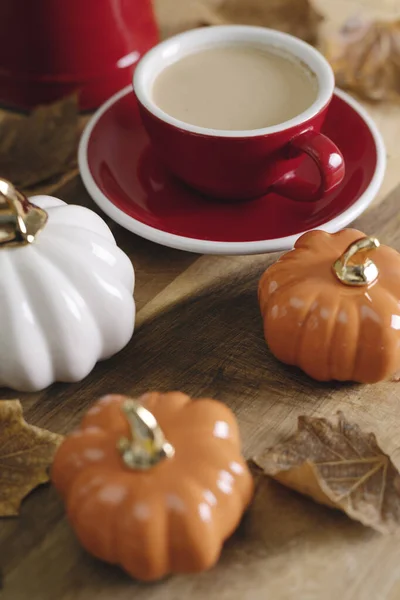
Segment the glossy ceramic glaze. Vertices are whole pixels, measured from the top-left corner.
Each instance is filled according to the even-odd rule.
[[[97,107],[119,89],[130,82],[133,69],[141,56],[159,40],[150,0],[41,0],[37,2],[30,0],[1,0],[0,5],[0,21],[2,25],[2,34],[0,38],[0,103],[21,108],[29,108],[38,104],[50,102],[75,92],[79,93],[81,108],[86,109]]]
[[[232,200],[241,200],[255,197],[272,190],[293,199],[305,201],[317,200],[336,188],[343,179],[345,170],[342,154],[335,144],[320,132],[334,89],[334,78],[330,65],[315,49],[298,39],[286,34],[264,28],[245,26],[222,26],[194,30],[174,37],[153,48],[140,62],[134,76],[134,89],[139,103],[142,120],[157,154],[171,171],[186,183],[208,196]],[[165,68],[190,53],[228,44],[249,44],[259,48],[274,48],[297,58],[309,67],[317,81],[319,93],[314,104],[300,115],[280,125],[249,131],[223,131],[190,125],[171,116],[161,110],[152,100],[152,88],[157,75]],[[315,189],[300,177],[297,167],[303,153],[310,155],[320,171],[319,185]]]
[[[322,381],[335,380],[371,383],[386,379],[400,370],[400,254],[391,248],[382,245],[367,255],[377,266],[379,273],[377,280],[370,285],[358,287],[343,284],[333,272],[333,264],[345,252],[349,245],[366,235],[354,229],[347,229],[333,235],[320,231],[307,232],[296,242],[294,250],[286,254],[265,272],[259,284],[259,300],[264,323],[265,338],[273,354],[282,362],[299,367],[314,379]]]
[[[103,220],[93,212],[83,207],[67,205],[60,200],[47,196],[37,196],[30,199],[38,206],[45,209],[48,214],[48,222],[33,244],[21,247],[0,248],[0,332],[0,387],[8,387],[23,391],[37,391],[56,381],[77,381],[83,379],[93,368],[97,361],[108,358],[123,348],[132,336],[135,316],[135,305],[133,300],[134,272],[130,260],[117,246],[110,230]]]
[[[141,122],[135,97],[127,87],[102,107],[88,125],[82,138],[79,153],[79,166],[84,183],[95,202],[112,218],[130,231],[161,244],[195,252],[221,254],[241,254],[287,250],[292,247],[298,236],[307,230],[320,227],[333,232],[346,226],[363,212],[379,190],[385,172],[385,148],[377,128],[362,108],[344,92],[336,91],[322,131],[330,136],[340,148],[346,160],[346,176],[339,188],[323,200],[315,203],[297,203],[272,193],[252,201],[232,203],[209,201],[175,179],[153,153],[145,130]],[[299,169],[301,177],[312,185],[318,186],[318,174],[312,162],[306,158]]]
[[[113,395],[103,398],[90,409],[77,431],[66,439],[56,454],[52,471],[52,480],[64,499],[69,519],[82,545],[98,558],[121,566],[133,577],[146,581],[158,579],[170,573],[183,573],[200,571],[211,567],[218,560],[224,540],[233,533],[252,497],[253,481],[245,461],[242,457],[238,426],[234,415],[224,404],[208,399],[192,400],[182,393],[175,392],[166,394],[152,393],[140,398],[143,404],[156,418],[167,439],[175,449],[175,455],[144,471],[133,470],[125,465],[117,449],[119,440],[130,435],[129,424],[121,408],[126,397]]]

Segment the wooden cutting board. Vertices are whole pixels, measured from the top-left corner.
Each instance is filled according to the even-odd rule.
[[[239,418],[246,456],[250,457],[292,433],[300,414],[331,416],[340,408],[347,418],[376,433],[382,448],[391,454],[400,468],[400,384],[386,383],[372,386],[329,384],[317,384],[296,370],[280,365],[270,354],[264,342],[257,300],[257,283],[262,272],[278,256],[232,257],[199,256],[162,248],[140,239],[110,223],[119,243],[132,259],[137,275],[138,328],[129,346],[115,358],[98,366],[84,382],[72,385],[55,385],[42,393],[22,395],[26,418],[34,424],[64,433],[71,431],[91,403],[102,394],[116,392],[137,395],[149,389],[180,389],[194,396],[209,395],[225,401]],[[237,533],[227,543],[219,563],[212,571],[196,576],[171,577],[159,584],[143,585],[133,582],[117,568],[105,565],[91,558],[79,546],[65,518],[62,504],[52,486],[45,486],[36,491],[24,502],[20,519],[0,520],[0,565],[3,587],[0,597],[5,600],[156,600],[268,600],[398,600],[400,596],[400,541],[377,534],[335,511],[322,507],[264,477],[258,481],[254,502]],[[400,189],[396,189],[384,203],[358,220],[357,227],[400,250]],[[80,184],[74,184],[64,199],[94,207]],[[12,393],[2,390],[0,398],[13,397]]]

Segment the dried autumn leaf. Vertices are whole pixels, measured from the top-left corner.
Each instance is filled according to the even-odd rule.
[[[20,115],[7,111],[0,111],[0,174],[22,190],[37,187],[40,183],[65,174],[76,167],[76,154],[79,132],[78,100],[76,96],[72,96],[50,105],[40,106],[27,116]]]
[[[48,468],[52,462],[55,451],[62,440],[61,436],[28,424],[24,421],[20,400],[5,400],[0,402],[0,517],[17,515],[23,498],[39,485],[49,481]]]
[[[366,99],[374,101],[380,101],[400,98],[400,20],[389,22],[368,22],[352,19],[346,23],[338,34],[325,41],[324,53],[331,64],[335,73],[337,86],[354,92]]]
[[[161,38],[164,39],[194,28],[211,25],[219,25],[224,23],[215,11],[208,7],[206,3],[201,0],[154,0],[155,10],[159,26]]]
[[[155,0],[155,8],[163,37],[168,37],[179,32],[201,26],[225,24],[248,24],[268,27],[290,33],[313,44],[317,41],[318,27],[322,17],[316,10],[310,0],[170,0]]]
[[[285,485],[330,507],[340,509],[352,518],[383,533],[394,533],[400,531],[400,476],[390,459],[379,447],[374,434],[362,432],[358,425],[347,422],[340,412],[335,420],[329,421],[322,418],[298,417],[298,431],[285,442],[272,447],[255,459],[256,464],[268,475]]]
[[[316,44],[318,33],[318,28],[322,17],[315,8],[311,0],[230,0],[211,0],[211,2],[216,3],[219,16],[229,23],[255,25],[268,27],[289,33],[306,41],[312,44]]]

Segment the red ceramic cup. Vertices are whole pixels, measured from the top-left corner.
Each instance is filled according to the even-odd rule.
[[[252,198],[270,191],[274,191],[291,199],[307,201],[320,199],[339,185],[343,179],[345,170],[343,156],[335,144],[320,132],[334,91],[334,76],[330,65],[318,51],[302,41],[287,34],[263,28],[244,26],[216,26],[192,31],[179,35],[160,44],[148,52],[138,65],[134,77],[134,88],[139,104],[144,125],[159,156],[173,173],[185,182],[201,192],[214,197],[233,200]],[[159,108],[152,99],[152,87],[156,78],[163,69],[190,53],[213,47],[234,44],[243,44],[275,49],[291,55],[307,65],[317,79],[319,92],[316,101],[304,112],[291,120],[275,126],[249,131],[229,131],[209,129],[188,124],[169,115]],[[317,189],[297,176],[297,167],[305,154],[312,158],[320,172],[320,184]]]
[[[131,82],[132,71],[141,56],[158,42],[158,32],[152,10],[151,0],[0,0],[0,103],[9,106],[28,109],[38,104],[51,102],[75,92],[79,94],[80,108],[91,109],[99,105],[115,92]]]

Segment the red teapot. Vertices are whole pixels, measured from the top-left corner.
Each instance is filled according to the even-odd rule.
[[[158,42],[158,32],[150,0],[0,0],[0,21],[2,25],[0,40],[0,105],[28,109],[38,104],[51,102],[77,91],[81,109],[93,109],[119,89],[131,83],[132,72],[141,55]]]

